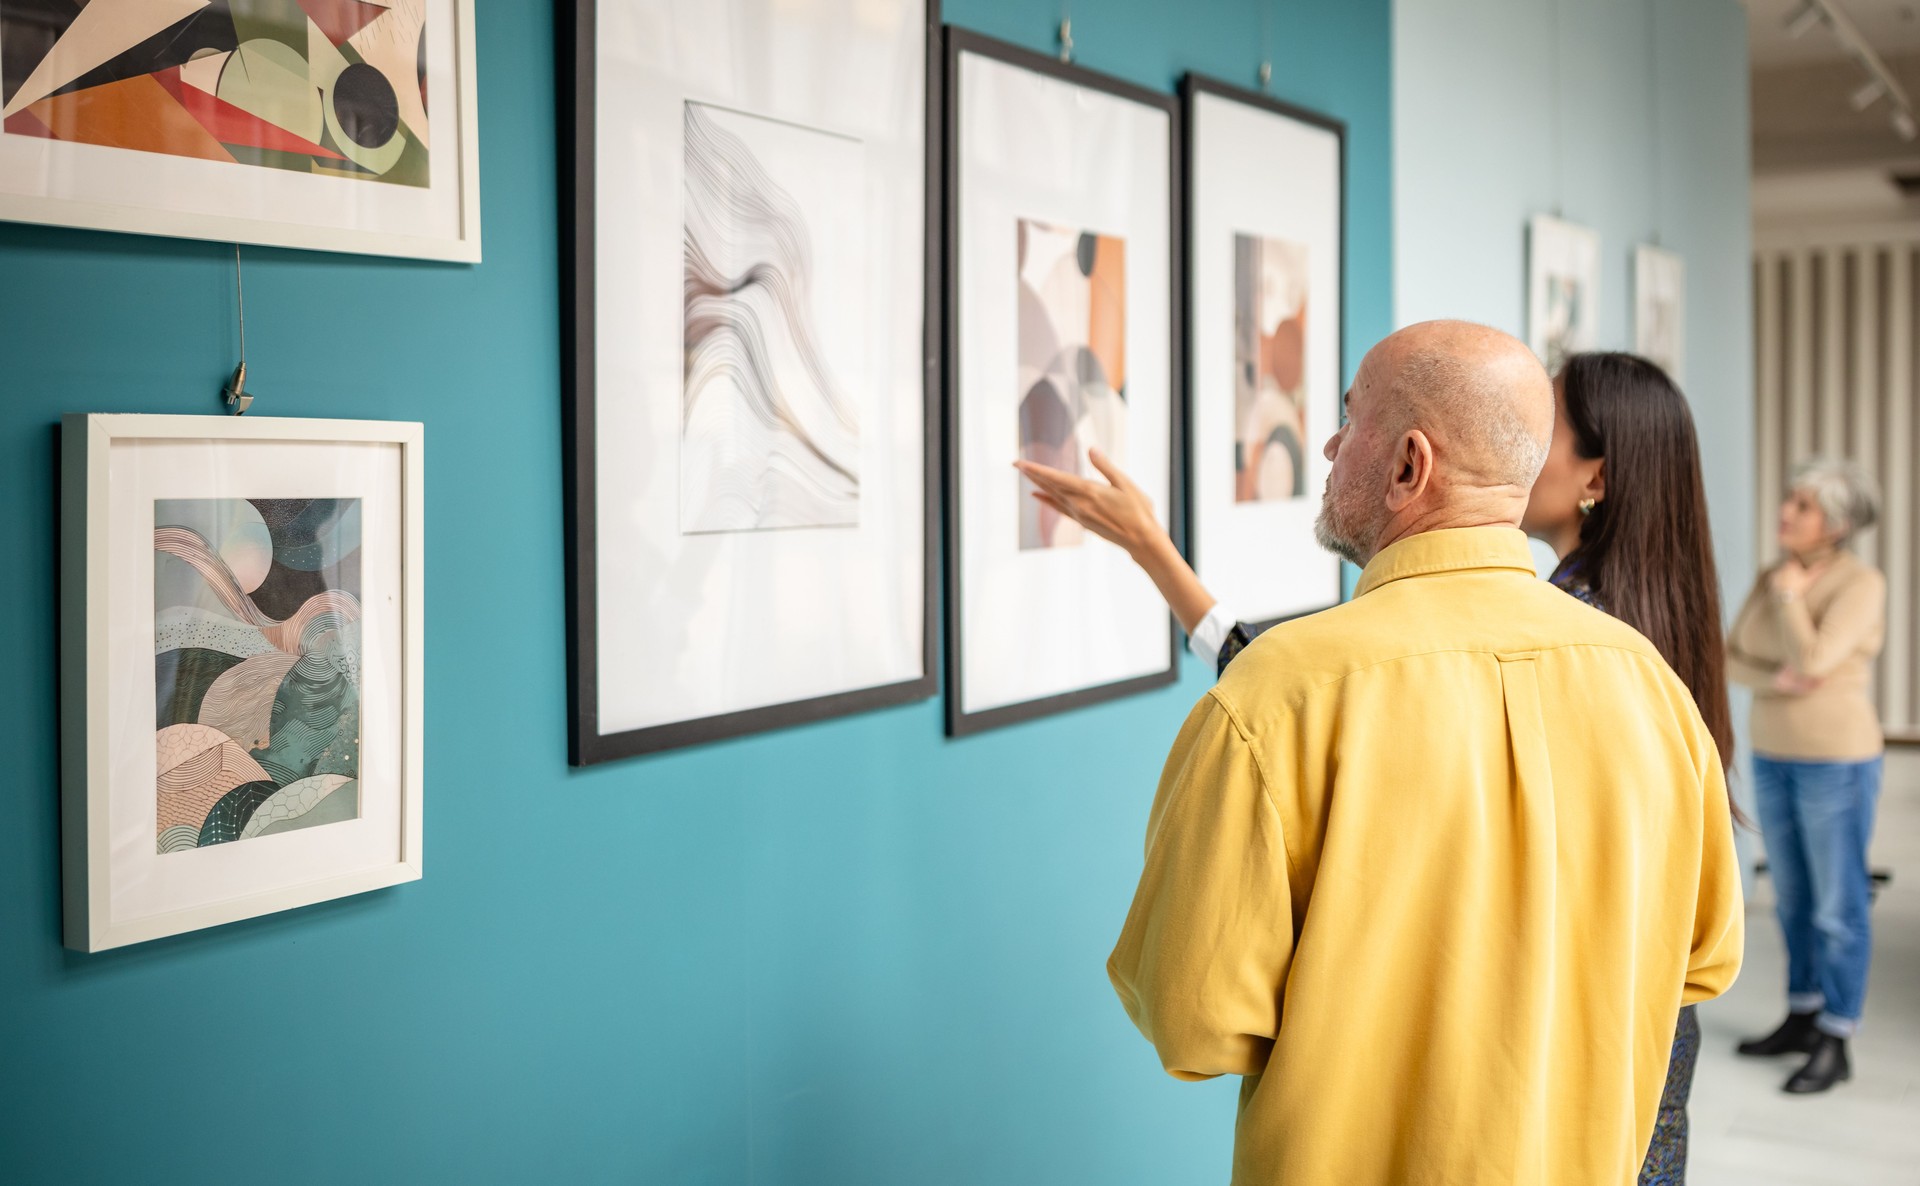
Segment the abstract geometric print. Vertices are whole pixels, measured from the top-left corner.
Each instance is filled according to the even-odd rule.
[[[424,0],[0,0],[0,133],[417,187],[430,185]]]
[[[1235,500],[1239,502],[1296,499],[1306,494],[1306,327],[1309,278],[1307,246],[1287,241],[1235,234]]]
[[[856,140],[688,101],[684,110],[684,377],[681,435],[681,531],[690,533],[855,525],[859,522],[860,403],[842,382],[849,368],[834,331],[861,324],[855,294],[834,285],[828,276],[857,274],[863,246],[858,222],[846,213],[863,193],[863,156]]]
[[[1125,369],[1126,279],[1125,241],[1120,238],[1019,218],[1017,227],[1018,309],[1019,456],[1076,474],[1082,472],[1084,451],[1095,446],[1123,466],[1126,434]],[[1032,483],[1020,477],[1020,546],[1021,550],[1079,545],[1085,529],[1031,497]]]
[[[169,499],[155,501],[155,675],[157,715],[157,851],[167,853],[357,818],[360,729],[360,499]]]

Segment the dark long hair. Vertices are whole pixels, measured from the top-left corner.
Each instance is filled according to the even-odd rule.
[[[1600,605],[1649,639],[1691,692],[1727,768],[1733,760],[1733,733],[1727,687],[1720,598],[1695,426],[1684,397],[1665,371],[1648,359],[1620,352],[1583,352],[1568,357],[1560,376],[1575,452],[1585,460],[1604,458],[1607,495],[1582,522],[1579,544],[1562,560],[1554,580],[1576,580],[1589,588]]]

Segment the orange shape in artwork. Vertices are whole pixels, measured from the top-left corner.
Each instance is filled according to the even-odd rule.
[[[188,85],[182,80],[179,67],[158,72],[152,76],[198,122],[222,144],[248,146],[334,160],[346,159],[337,153],[266,121],[201,89]]]
[[[336,46],[342,45],[373,21],[386,14],[388,10],[386,6],[354,0],[299,0],[301,8],[328,39]]]
[[[1091,274],[1088,347],[1100,362],[1112,391],[1121,392],[1125,390],[1126,370],[1125,240],[1109,236],[1098,236]]]
[[[46,98],[26,108],[47,126],[55,139],[194,158],[232,162],[233,157],[153,76],[145,75]]]

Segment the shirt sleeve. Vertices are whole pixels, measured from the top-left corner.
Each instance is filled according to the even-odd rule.
[[[1794,659],[1793,668],[1812,679],[1826,678],[1863,647],[1883,627],[1886,610],[1885,580],[1876,571],[1868,570],[1848,581],[1827,607],[1817,625],[1812,618],[1803,596],[1778,606],[1782,624]]]
[[[1225,612],[1222,605],[1216,601],[1189,636],[1189,650],[1213,666],[1218,664],[1220,652],[1235,624],[1235,620]]]
[[[1177,1079],[1199,1080],[1227,1074],[1254,1075],[1264,1069],[1280,1024],[1280,1002],[1294,944],[1289,865],[1279,817],[1270,799],[1257,754],[1227,708],[1211,693],[1195,707],[1169,756],[1149,821],[1144,870],[1129,914],[1108,966],[1109,976],[1130,1018],[1156,1049],[1165,1069]]]
[[[1719,996],[1732,985],[1743,960],[1745,907],[1724,770],[1716,749],[1701,724],[1699,750],[1705,758],[1700,764],[1703,811],[1703,852],[1683,1004],[1693,1004]]]

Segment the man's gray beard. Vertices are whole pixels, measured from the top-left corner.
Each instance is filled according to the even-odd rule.
[[[1314,524],[1315,539],[1322,548],[1357,566],[1364,566],[1360,558],[1361,550],[1354,541],[1348,538],[1335,523],[1335,496],[1330,484],[1323,494],[1322,506]]]

